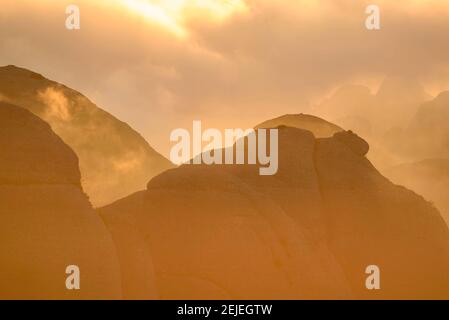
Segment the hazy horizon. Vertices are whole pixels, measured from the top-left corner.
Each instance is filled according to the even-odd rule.
[[[377,1],[381,11],[381,30],[369,31],[364,27],[365,9],[370,1],[299,1],[194,1],[188,0],[166,1],[125,0],[105,1],[75,1],[81,11],[81,29],[70,31],[65,28],[65,8],[72,1],[7,1],[3,1],[0,16],[0,65],[15,65],[32,70],[81,92],[99,106],[133,127],[158,151],[167,157],[170,149],[169,134],[175,127],[191,128],[192,120],[202,120],[205,126],[223,129],[229,127],[249,128],[267,119],[290,113],[310,112],[312,107],[344,84],[359,84],[368,86],[374,93],[386,76],[399,76],[420,81],[432,97],[449,87],[449,45],[446,39],[448,32],[449,4],[445,1]]]

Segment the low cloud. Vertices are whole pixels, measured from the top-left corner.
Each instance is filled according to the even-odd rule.
[[[62,91],[59,90],[52,87],[49,87],[44,90],[38,92],[38,100],[42,102],[46,106],[45,115],[45,119],[52,118],[56,118],[60,121],[67,121],[71,120],[71,114],[70,109],[69,102],[67,98]]]

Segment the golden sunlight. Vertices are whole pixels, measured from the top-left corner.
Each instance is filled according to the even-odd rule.
[[[222,20],[237,12],[241,12],[246,10],[246,6],[243,0],[115,0],[123,5],[129,10],[143,16],[151,21],[161,25],[169,30],[179,37],[185,37],[188,33],[184,25],[185,13],[189,10],[199,10],[210,18],[217,20]]]

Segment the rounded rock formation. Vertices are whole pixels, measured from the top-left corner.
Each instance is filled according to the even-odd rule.
[[[49,125],[25,109],[0,102],[0,232],[2,240],[0,244],[0,298],[15,299],[113,299],[121,297],[121,282],[116,251],[110,235],[100,218],[92,208],[80,185],[80,176],[77,157],[69,147],[58,137],[54,134]],[[80,268],[80,290],[68,290],[66,286],[66,268],[72,264]]]

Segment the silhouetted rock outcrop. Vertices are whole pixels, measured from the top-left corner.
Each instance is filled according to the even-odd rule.
[[[142,189],[150,178],[163,171],[174,166],[170,162],[154,150],[141,136],[125,123],[118,120],[98,107],[81,94],[56,82],[51,81],[36,73],[13,66],[0,67],[0,100],[24,107],[50,124],[52,128],[76,153],[79,157],[83,188],[89,196],[94,206],[103,205]]]
[[[162,298],[264,298],[350,297],[350,291],[344,280],[343,273],[324,240],[325,231],[319,201],[319,189],[313,169],[314,136],[309,132],[286,128],[293,135],[291,139],[281,139],[281,145],[299,151],[280,155],[284,164],[276,176],[258,176],[258,166],[235,165],[227,166],[186,165],[165,172],[149,182],[147,189],[99,210],[124,255],[131,246],[126,246],[120,221],[134,221],[134,226],[130,230],[146,241],[142,243],[142,250],[152,254],[158,291]],[[139,277],[132,267],[140,256],[119,257],[122,265],[129,266],[126,277]],[[140,290],[139,281],[135,281],[134,290]],[[299,150],[309,150],[302,154]]]
[[[74,152],[57,136],[53,133],[49,125],[25,109],[0,102],[0,235],[0,298],[7,299],[100,299],[121,297],[121,282],[118,262],[114,244],[108,231],[91,206],[81,187],[78,160]],[[70,264],[79,266],[81,274],[81,290],[68,290],[65,283],[67,275],[65,270]]]
[[[185,165],[165,172],[149,181],[146,191],[142,191],[99,210],[122,252],[121,263],[127,266],[124,277],[136,277],[133,263],[141,258],[138,253],[128,254],[127,235],[133,233],[140,238],[139,252],[152,253],[158,290],[162,298],[342,298],[346,297],[369,298],[449,298],[449,231],[437,211],[421,197],[406,189],[394,185],[379,173],[364,156],[369,149],[366,142],[350,132],[336,133],[333,137],[316,139],[311,132],[282,126],[279,132],[279,170],[275,176],[259,176],[258,165]],[[379,265],[381,272],[381,290],[370,291],[365,288],[366,266]],[[121,221],[132,221],[132,227],[122,227]],[[139,290],[139,283],[134,279],[134,289]]]
[[[341,142],[352,151],[356,154],[360,156],[364,156],[368,153],[369,149],[369,144],[364,140],[359,137],[351,131],[342,131],[344,132],[339,132],[335,134],[334,135],[335,140]]]

